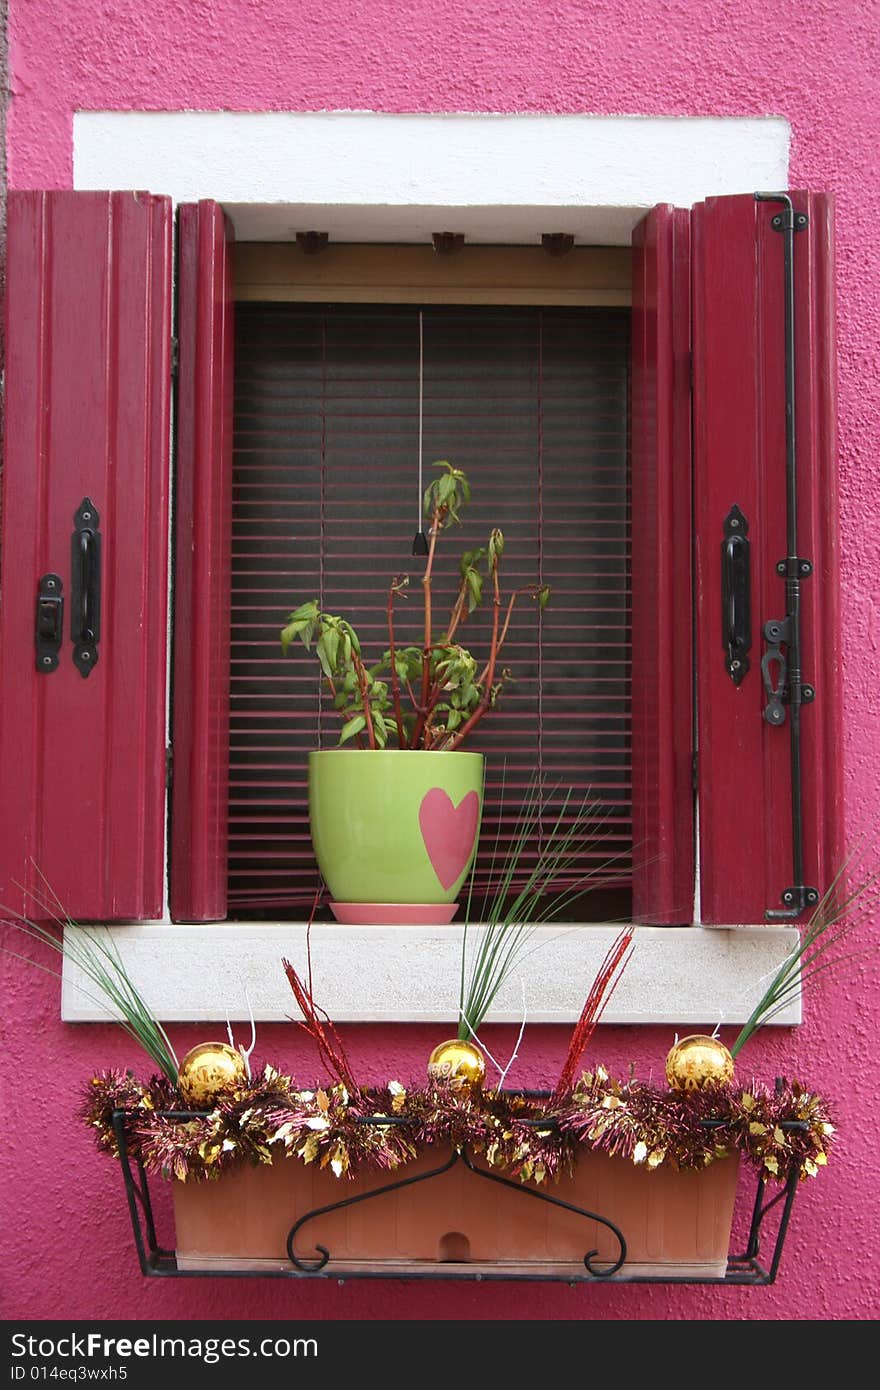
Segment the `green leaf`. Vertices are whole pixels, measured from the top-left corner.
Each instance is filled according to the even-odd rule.
[[[299,623],[314,622],[317,618],[319,609],[317,600],[313,599],[303,604],[294,612],[288,615],[288,623]]]
[[[437,485],[437,494],[438,500],[441,504],[449,502],[454,496],[456,488],[455,480],[451,473],[447,473],[439,481]]]
[[[468,612],[471,613],[482,603],[483,577],[474,568],[467,571],[466,579],[468,591]]]
[[[468,569],[472,568],[476,569],[486,556],[486,551],[485,547],[480,547],[475,550],[464,552],[460,560],[460,571],[463,577],[464,577]]]
[[[317,643],[316,648],[316,653],[324,673],[328,678],[332,678],[333,672],[333,667],[329,658],[327,650],[327,641],[329,634],[329,629],[325,629]]]
[[[503,534],[500,529],[494,528],[490,535],[488,543],[488,556],[491,569],[495,568],[504,550],[504,539]]]
[[[286,655],[291,644],[297,636],[301,637],[305,646],[308,649],[316,619],[314,614],[303,617],[303,608],[297,610],[297,614],[292,614],[286,626],[281,630],[280,637],[283,655]],[[303,607],[311,607],[310,604]]]
[[[339,736],[339,743],[341,744],[351,739],[361,732],[366,728],[366,720],[364,714],[360,714],[349,720],[344,726]]]
[[[338,629],[334,627],[328,627],[324,629],[323,637],[327,658],[331,669],[335,671],[337,666],[340,642],[340,637]]]

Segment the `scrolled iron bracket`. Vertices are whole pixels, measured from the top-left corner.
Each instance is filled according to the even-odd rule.
[[[298,1219],[291,1228],[286,1243],[288,1257],[296,1268],[305,1273],[318,1273],[327,1265],[331,1257],[326,1247],[318,1243],[314,1247],[320,1257],[316,1260],[307,1260],[297,1255],[294,1249],[297,1235],[307,1223],[321,1216],[347,1208],[397,1190],[429,1180],[450,1170],[459,1159],[459,1150],[453,1150],[448,1161],[437,1168],[389,1183],[366,1192],[311,1210]]]

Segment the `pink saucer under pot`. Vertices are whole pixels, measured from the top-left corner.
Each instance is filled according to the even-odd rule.
[[[338,923],[349,925],[374,925],[381,926],[404,925],[448,925],[458,909],[458,903],[444,904],[371,903],[345,903],[330,901],[329,905]]]

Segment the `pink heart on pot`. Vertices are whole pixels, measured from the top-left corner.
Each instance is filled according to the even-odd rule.
[[[466,868],[474,844],[479,813],[479,798],[477,792],[470,790],[456,807],[445,790],[434,787],[423,796],[419,811],[420,829],[431,864],[444,890],[449,890]]]

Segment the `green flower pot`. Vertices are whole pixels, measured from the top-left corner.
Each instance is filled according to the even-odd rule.
[[[482,808],[484,758],[482,754],[415,750],[383,750],[336,749],[309,753],[309,804],[312,841],[323,878],[331,894],[334,914],[340,922],[450,922],[475,852]]]

